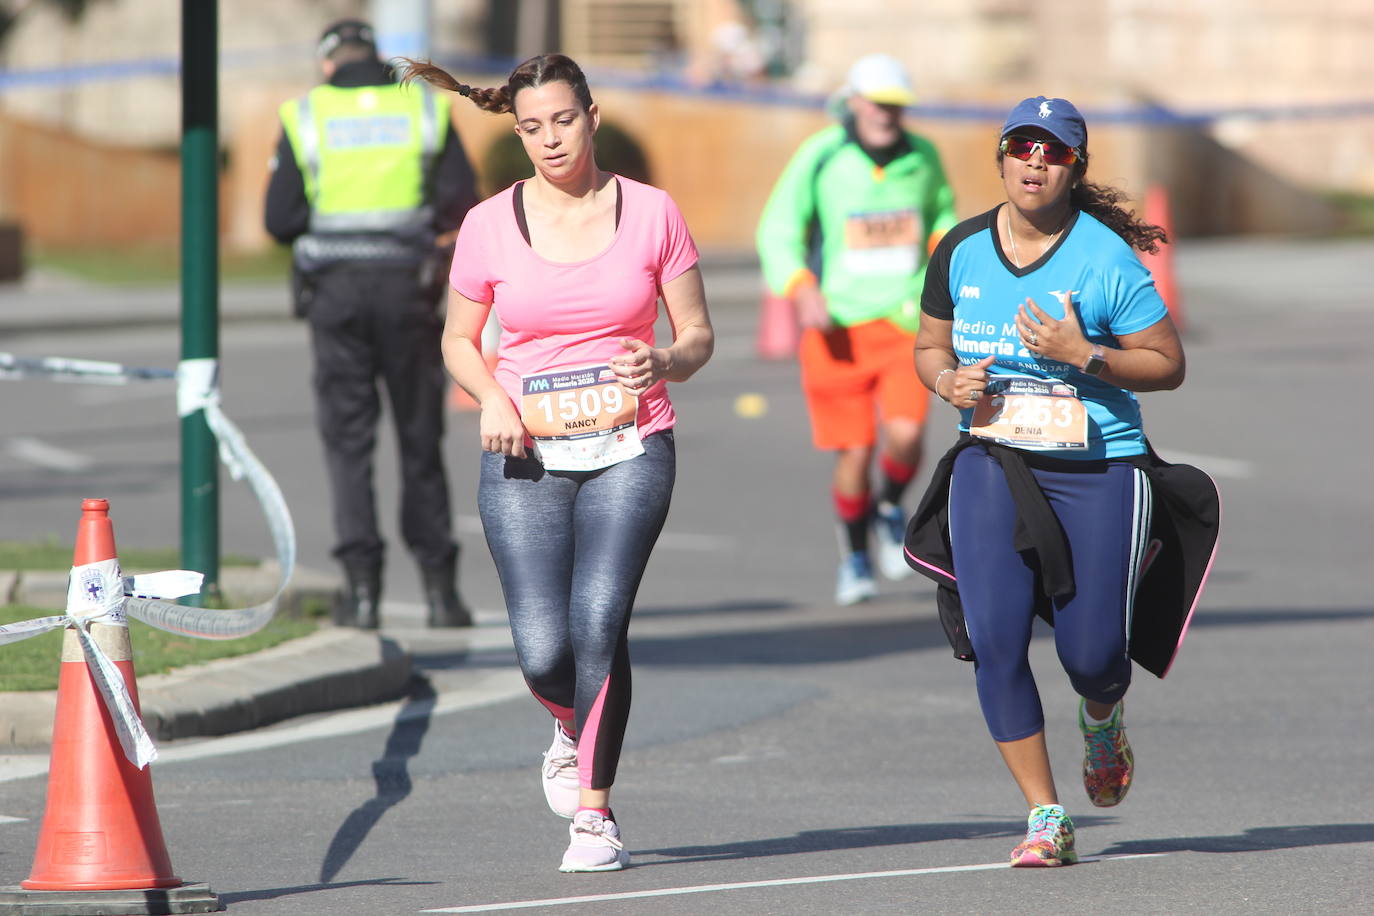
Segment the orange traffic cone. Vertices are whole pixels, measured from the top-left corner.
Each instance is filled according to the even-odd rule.
[[[1169,243],[1160,245],[1157,254],[1142,252],[1139,257],[1153,275],[1156,286],[1180,334],[1185,328],[1180,299],[1174,274],[1173,257],[1175,238],[1168,195],[1166,190],[1160,185],[1153,185],[1145,193],[1143,218],[1146,223],[1162,227],[1168,235]]]
[[[775,360],[788,359],[796,356],[800,340],[801,332],[795,306],[789,298],[775,295],[766,289],[761,300],[759,325],[756,343],[756,351],[761,358]]]
[[[65,633],[51,751],[47,804],[30,877],[20,883],[26,891],[108,891],[149,890],[149,894],[81,895],[80,900],[121,906],[100,911],[127,913],[206,912],[205,901],[218,902],[202,885],[186,885],[173,874],[152,792],[150,771],[133,765],[123,753],[113,721],[89,670],[75,629]],[[118,558],[106,499],[85,499],[72,564],[78,567]],[[128,627],[90,622],[89,633],[118,669],[136,710],[138,703]],[[200,901],[201,908],[189,908],[188,895],[158,889],[184,888]],[[138,908],[141,900],[159,909]]]

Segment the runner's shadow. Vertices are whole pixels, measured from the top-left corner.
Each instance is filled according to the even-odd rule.
[[[349,814],[332,839],[320,871],[320,881],[327,884],[343,868],[387,810],[405,799],[411,793],[412,785],[407,762],[417,755],[429,727],[437,694],[428,680],[419,678],[414,681],[406,702],[397,713],[382,756],[371,765],[377,794]]]
[[[636,867],[743,859],[936,842],[951,840],[973,840],[1022,837],[1026,831],[1025,821],[1014,821],[984,823],[960,822],[891,825],[804,831],[790,836],[732,842],[714,845],[699,845],[635,850]],[[640,857],[646,855],[663,856],[665,861],[645,863]]]
[[[848,621],[777,628],[632,638],[631,649],[635,665],[661,667],[740,665],[790,666],[853,661],[928,649],[948,649],[948,642],[938,621],[933,614],[922,611],[898,620],[856,622]]]
[[[1251,828],[1240,834],[1216,836],[1165,838],[1150,840],[1135,840],[1119,842],[1104,850],[1101,855],[1114,855],[1179,852],[1186,851],[1218,853],[1256,852],[1293,848],[1366,843],[1374,842],[1374,823],[1355,823],[1351,824],[1305,825]]]

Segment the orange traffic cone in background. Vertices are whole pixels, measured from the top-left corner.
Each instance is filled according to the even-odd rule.
[[[795,305],[789,298],[775,295],[765,289],[761,300],[760,319],[756,343],[756,354],[763,359],[778,360],[793,358],[797,354],[801,333]]]
[[[500,335],[499,326],[494,310],[489,315],[481,335],[481,348],[488,370],[494,373],[497,362],[497,351]],[[477,410],[479,405],[462,387],[454,383],[451,387],[448,398],[448,407],[450,411],[459,412]]]
[[[1146,191],[1143,218],[1146,223],[1162,227],[1168,235],[1169,243],[1160,245],[1157,253],[1140,252],[1140,259],[1151,272],[1158,290],[1177,328],[1182,333],[1185,327],[1180,299],[1174,274],[1173,255],[1176,239],[1172,224],[1171,211],[1167,192],[1162,185],[1153,185]]]
[[[450,411],[459,412],[477,410],[480,405],[463,388],[456,383],[451,383],[448,399],[448,407]],[[497,361],[495,353],[491,352],[483,354],[489,371],[494,372]]]
[[[51,751],[47,803],[30,877],[20,883],[24,889],[41,891],[172,888],[184,883],[173,874],[153,797],[150,770],[138,768],[125,757],[108,710],[89,670],[75,630],[65,631]],[[107,500],[84,499],[72,565],[81,566],[117,558]],[[92,622],[89,634],[118,668],[136,709],[138,704],[128,627]]]

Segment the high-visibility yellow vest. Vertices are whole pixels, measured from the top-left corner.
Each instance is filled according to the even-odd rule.
[[[449,101],[420,86],[381,85],[345,88],[322,84],[303,97],[283,103],[279,113],[304,181],[305,191],[311,210],[310,233],[360,233],[409,234],[430,228],[433,212],[427,199],[427,182],[435,157],[442,151],[450,116]]]

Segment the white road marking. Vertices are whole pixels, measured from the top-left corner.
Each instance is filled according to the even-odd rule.
[[[14,458],[49,469],[67,472],[80,472],[90,469],[94,464],[94,460],[83,454],[53,446],[31,437],[20,437],[12,439],[7,443],[6,450]]]
[[[0,824],[19,823],[26,822],[28,818],[0,815]]]
[[[327,715],[299,724],[235,734],[167,748],[160,748],[155,767],[178,762],[232,755],[356,733],[426,716],[437,716],[485,706],[528,694],[528,688],[517,669],[492,670],[459,692],[441,695],[431,703],[422,703],[406,708],[406,701],[398,701]],[[0,758],[0,783],[41,775],[48,771],[49,756],[12,755]]]
[[[739,539],[730,535],[695,534],[669,531],[664,531],[659,537],[656,546],[661,548],[691,551],[724,551],[732,549],[737,545]],[[454,519],[456,532],[463,534],[482,535],[484,531],[480,518],[473,515],[456,515]]]
[[[1253,466],[1251,462],[1245,460],[1225,458],[1170,450],[1168,451],[1161,450],[1159,454],[1165,460],[1171,463],[1178,463],[1194,465],[1213,477],[1244,479],[1252,476]]]
[[[848,881],[1008,869],[1008,862],[972,865],[936,867],[893,871],[829,875],[724,884],[692,886],[633,892],[487,904],[423,910],[422,913],[478,913],[552,906],[661,897],[746,889],[829,883]],[[1079,861],[1086,862],[1157,857],[1166,854],[1160,853],[1105,856],[1085,856]]]

